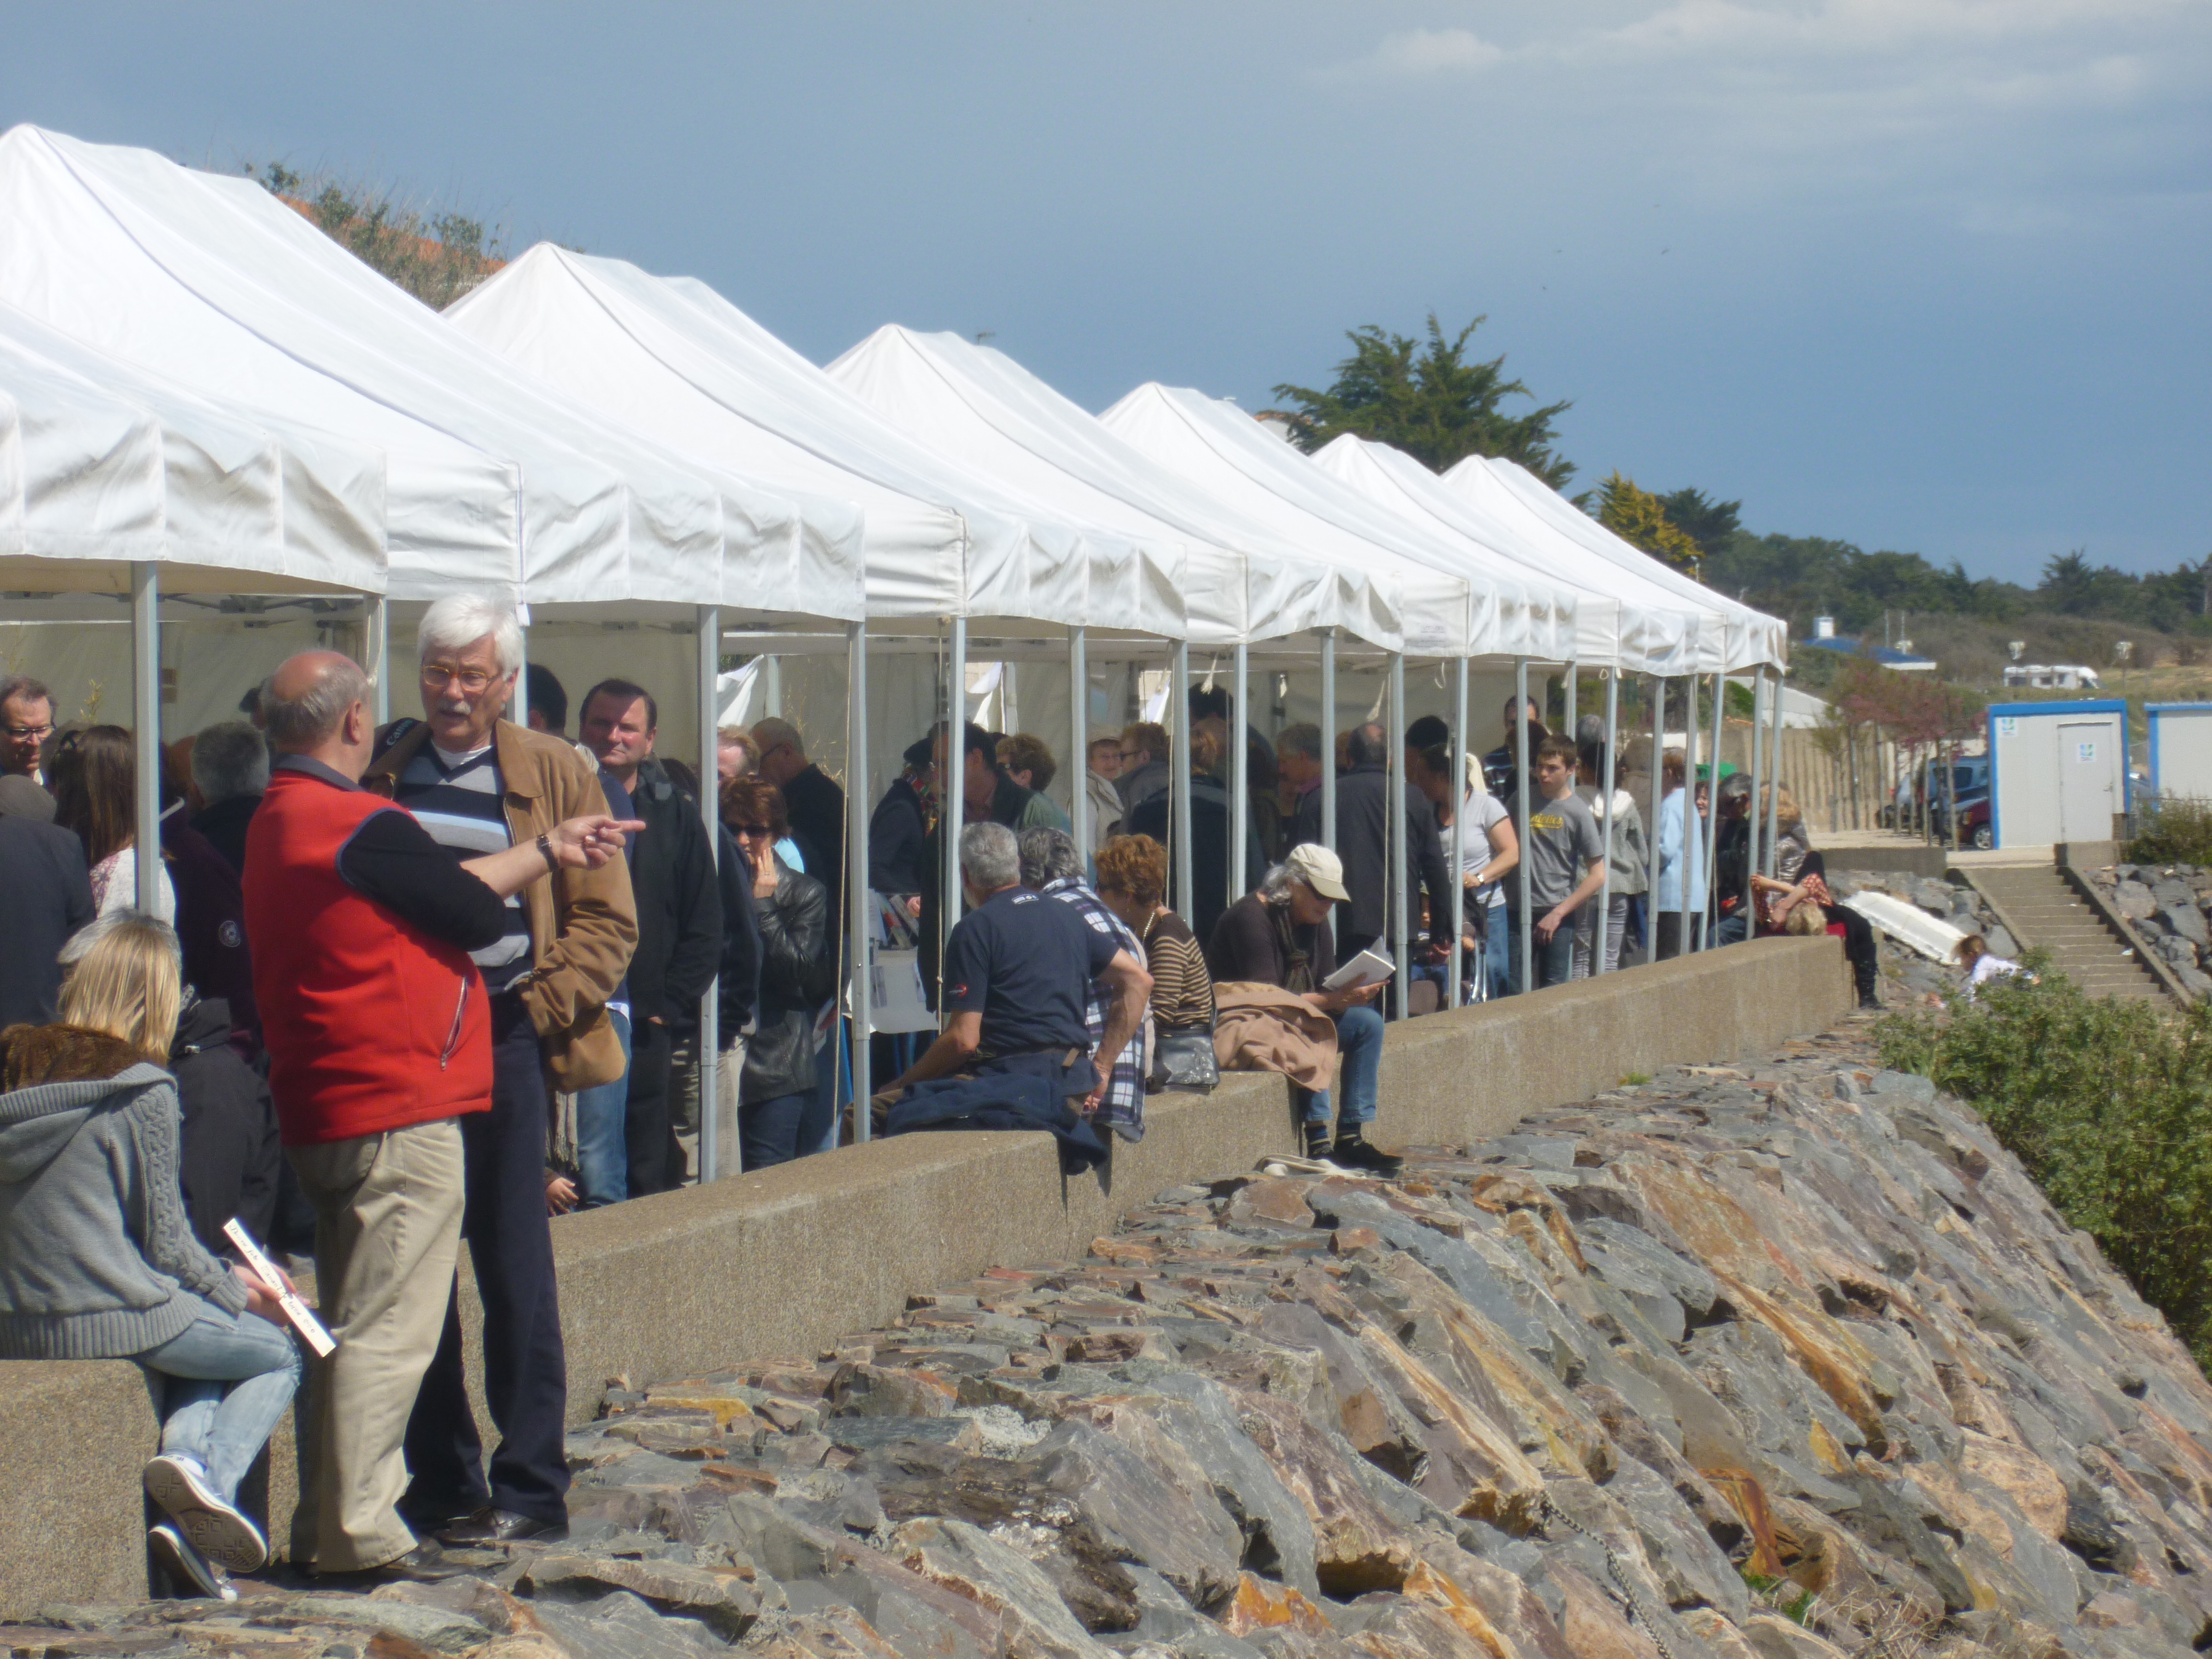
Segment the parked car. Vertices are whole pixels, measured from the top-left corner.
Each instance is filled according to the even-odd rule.
[[[1962,805],[1960,812],[1960,844],[1987,851],[1995,846],[1992,817],[1993,800],[1986,794],[1970,807]]]

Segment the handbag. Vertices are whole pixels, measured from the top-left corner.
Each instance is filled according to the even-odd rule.
[[[1218,1085],[1220,1074],[1210,1030],[1162,1030],[1155,1035],[1153,1062],[1146,1083],[1148,1093],[1171,1088],[1210,1091]]]

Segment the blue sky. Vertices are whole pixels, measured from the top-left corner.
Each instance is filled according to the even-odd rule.
[[[1561,427],[1579,488],[1617,468],[1659,489],[1692,483],[1744,501],[1748,525],[1909,550],[2021,580],[2067,547],[2137,569],[2211,553],[2212,5],[2199,0],[1554,0],[1543,5],[687,7],[15,7],[0,60],[0,125],[25,119],[222,168],[270,158],[453,201],[505,224],[516,248],[542,235],[708,281],[817,361],[886,322],[979,331],[1092,409],[1153,378],[1267,405],[1276,381],[1324,382],[1351,325],[1491,318],[1479,339],[1544,398],[1575,400]]]

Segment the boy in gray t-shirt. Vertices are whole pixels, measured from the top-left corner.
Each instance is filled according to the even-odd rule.
[[[1521,863],[1508,877],[1508,925],[1515,938],[1510,960],[1517,993],[1520,988],[1520,883],[1527,879],[1534,931],[1534,978],[1537,988],[1567,981],[1571,971],[1572,928],[1565,924],[1603,885],[1606,854],[1605,839],[1590,809],[1573,792],[1577,759],[1574,746],[1564,738],[1547,738],[1538,749],[1534,766],[1537,798],[1529,804],[1527,831]]]

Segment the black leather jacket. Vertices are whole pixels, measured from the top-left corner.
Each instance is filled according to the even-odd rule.
[[[829,931],[827,896],[821,882],[793,870],[776,859],[778,880],[775,893],[766,900],[755,899],[755,917],[762,945],[756,1032],[748,1042],[741,1079],[741,1099],[750,1103],[804,1091],[816,1086],[813,1031],[815,1013],[830,997],[836,982],[836,960]]]

